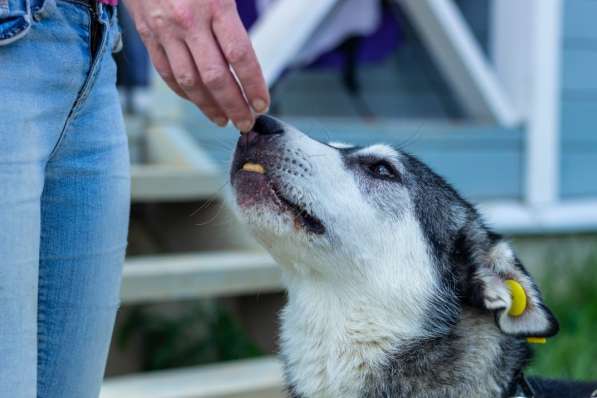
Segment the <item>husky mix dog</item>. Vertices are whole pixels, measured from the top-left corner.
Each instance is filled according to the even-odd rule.
[[[514,254],[509,243],[485,227],[476,210],[449,185],[415,157],[383,144],[364,147],[320,143],[272,117],[260,116],[252,132],[240,135],[230,173],[238,215],[261,243],[281,265],[289,300],[282,314],[281,348],[290,395],[295,398],[456,397],[589,397],[597,385],[534,379],[527,381],[521,373],[531,357],[526,337],[550,337],[558,332],[558,323],[544,303],[535,283]],[[528,302],[523,314],[516,317],[508,315],[512,302],[507,280],[516,279],[526,292]]]

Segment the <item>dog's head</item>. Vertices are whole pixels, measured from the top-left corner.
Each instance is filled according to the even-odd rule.
[[[543,303],[539,291],[506,242],[485,227],[474,208],[464,200],[440,177],[414,157],[389,146],[380,144],[362,147],[340,144],[325,144],[312,139],[291,126],[271,117],[261,116],[252,131],[239,138],[230,173],[238,213],[257,238],[293,278],[330,283],[339,291],[349,291],[355,294],[376,296],[382,305],[402,306],[415,334],[432,334],[456,324],[467,306],[496,313],[496,323],[504,333],[519,336],[551,336],[557,332],[557,322]],[[516,317],[508,315],[512,302],[507,279],[517,280],[526,292],[529,301],[523,314]]]

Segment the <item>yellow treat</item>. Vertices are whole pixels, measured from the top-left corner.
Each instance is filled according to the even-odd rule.
[[[524,289],[520,283],[514,280],[510,279],[505,281],[511,293],[512,299],[512,304],[510,309],[508,313],[510,316],[517,317],[523,314],[526,308],[527,304],[527,300],[526,293]]]
[[[255,173],[264,174],[265,170],[263,166],[259,164],[247,162],[242,166],[242,170]]]
[[[542,337],[528,337],[527,340],[528,343],[533,344],[545,344],[547,340],[546,338]]]

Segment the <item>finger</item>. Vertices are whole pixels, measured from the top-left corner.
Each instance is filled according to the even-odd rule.
[[[232,67],[249,102],[254,110],[259,113],[267,112],[270,102],[270,98],[268,89],[262,71],[247,33],[241,21],[234,3],[232,3],[232,6],[224,8],[221,13],[216,14],[212,23],[212,29],[224,56],[227,61]]]
[[[244,97],[238,84],[233,76],[231,71],[220,50],[211,31],[205,26],[201,31],[190,36],[187,43],[188,47],[192,54],[202,81],[207,88],[209,92],[229,118],[232,120],[237,128],[242,131],[247,131],[253,126],[254,120],[253,115]]]
[[[201,80],[192,56],[189,51],[184,42],[174,39],[165,43],[165,49],[176,83],[184,92],[187,98],[197,105],[207,117],[215,123],[221,126],[225,125],[228,120],[225,113],[211,95]]]
[[[150,58],[157,72],[172,90],[185,99],[186,97],[183,91],[176,83],[166,55],[162,47],[156,39],[154,31],[147,22],[147,21],[136,13],[137,7],[133,7],[129,11],[134,20],[138,32],[150,56]]]
[[[177,83],[165,52],[161,45],[152,40],[146,40],[145,45],[149,53],[153,64],[156,70],[161,77],[176,94],[184,98],[187,98],[184,91]]]

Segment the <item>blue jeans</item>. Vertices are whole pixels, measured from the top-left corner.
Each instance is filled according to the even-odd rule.
[[[0,48],[0,398],[84,398],[98,396],[118,304],[122,265],[125,251],[129,208],[129,163],[127,143],[115,82],[116,71],[111,52],[119,34],[113,8],[97,6],[92,13],[89,6],[77,0],[46,0],[40,10],[41,1],[32,0],[32,25],[26,34]]]

